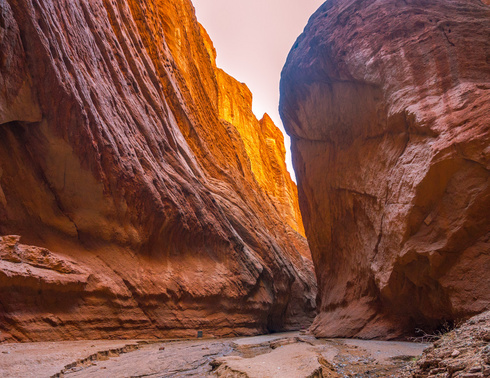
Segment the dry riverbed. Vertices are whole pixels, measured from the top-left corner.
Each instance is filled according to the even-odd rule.
[[[429,344],[398,342],[368,341],[349,339],[316,339],[311,336],[293,332],[253,337],[226,339],[208,339],[148,342],[144,341],[91,341],[8,344],[0,345],[0,376],[5,377],[138,377],[184,377],[188,376],[201,377],[213,376],[228,377],[293,377],[397,377],[406,364],[416,356]]]

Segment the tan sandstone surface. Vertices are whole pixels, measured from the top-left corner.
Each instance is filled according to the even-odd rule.
[[[12,378],[34,377],[38,378],[83,377],[99,378],[114,377],[248,377],[252,378],[349,377],[401,377],[408,360],[420,355],[427,344],[400,342],[349,340],[316,340],[313,336],[300,335],[297,331],[277,334],[242,338],[187,340],[132,341],[125,345],[118,341],[75,341],[31,343],[13,343],[0,345],[0,369],[5,377]]]
[[[280,111],[287,130],[291,137],[301,208],[319,285],[319,313],[311,329],[318,336],[395,337],[423,327],[427,332],[445,322],[467,317],[490,308],[490,196],[489,179],[490,155],[490,7],[480,0],[329,0],[318,9],[291,51],[282,74]]]
[[[233,335],[292,329],[307,325],[314,316],[316,286],[298,205],[296,189],[285,167],[283,137],[267,116],[257,121],[251,110],[251,95],[247,88],[216,67],[213,44],[196,20],[190,0],[163,0],[123,1],[96,0],[56,1],[0,0],[0,340],[49,340],[91,338],[139,338],[195,335],[198,329],[206,335]]]

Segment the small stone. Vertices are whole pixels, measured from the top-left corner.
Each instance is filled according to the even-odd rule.
[[[490,342],[490,329],[486,329],[482,331],[481,338],[485,341]]]
[[[419,365],[420,365],[422,369],[427,370],[434,367],[438,367],[438,366],[441,361],[441,359],[439,358],[426,358],[428,359],[424,359],[420,360]]]
[[[165,350],[165,347],[160,347],[159,350],[161,351]]]
[[[466,364],[463,362],[455,362],[457,363],[448,366],[447,369],[449,374],[452,374],[458,371],[464,370],[466,368]]]
[[[484,365],[483,368],[483,373],[485,377],[486,377],[490,376],[490,366],[488,365]]]
[[[431,370],[430,369],[429,375],[434,375],[445,372],[447,370],[443,368],[436,368]]]
[[[460,351],[455,349],[452,353],[451,356],[452,357],[454,358],[459,356],[461,353]]]
[[[469,369],[469,373],[474,373],[481,372],[482,368],[481,366],[477,365],[475,366],[474,366]]]
[[[490,365],[490,355],[488,354],[485,355],[484,353],[483,358],[483,362],[484,362],[489,365]]]

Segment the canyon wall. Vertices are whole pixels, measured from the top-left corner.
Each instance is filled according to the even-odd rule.
[[[304,235],[295,186],[285,168],[283,137],[267,115],[259,122],[252,113],[250,91],[216,67],[214,47],[197,20],[190,0],[74,0],[0,0],[0,341],[195,336],[202,329],[205,336],[247,334],[292,329],[307,325],[314,318],[316,287],[311,259]]]
[[[298,180],[300,203],[319,285],[319,313],[311,329],[316,336],[373,337],[390,338],[413,332],[416,327],[429,331],[445,321],[450,322],[488,309],[490,304],[490,193],[489,184],[490,148],[490,7],[479,0],[329,0],[318,9],[293,47],[282,73],[280,110],[286,128],[292,139],[293,159]]]

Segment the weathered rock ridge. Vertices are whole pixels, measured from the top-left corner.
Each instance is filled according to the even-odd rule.
[[[480,0],[429,1],[425,0],[328,0],[311,18],[304,32],[295,43],[282,73],[280,111],[287,130],[291,137],[302,214],[319,284],[319,313],[311,329],[318,336],[395,337],[421,326],[427,331],[443,322],[466,317],[488,309],[490,302],[490,195],[489,182],[490,148],[490,7]]]
[[[206,335],[252,334],[272,330],[295,329],[310,322],[314,317],[315,280],[299,212],[296,190],[285,167],[283,137],[267,116],[259,122],[252,114],[250,91],[216,67],[213,44],[197,22],[190,0],[109,1],[105,0],[0,0],[0,237],[0,332],[0,339],[35,340],[157,337],[195,335],[198,329]]]

